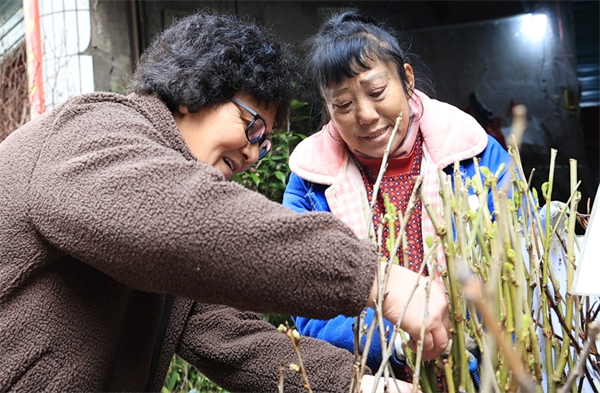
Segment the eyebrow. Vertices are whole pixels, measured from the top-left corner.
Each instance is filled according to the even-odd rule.
[[[253,121],[254,120],[254,116],[250,113],[240,108],[241,113],[242,112],[240,116],[243,120],[249,123]]]
[[[238,109],[240,113],[240,118],[245,121],[249,123],[253,121],[254,119],[254,115],[253,115],[248,111],[244,108],[239,105],[237,105]],[[261,119],[262,117],[263,116],[258,115]],[[257,112],[256,112],[257,114],[259,113]]]
[[[371,83],[375,80],[379,78],[387,76],[387,71],[382,71],[377,73],[370,75],[363,79],[359,81],[360,86],[361,85],[369,84]],[[332,97],[335,97],[340,94],[348,90],[348,88],[347,87],[343,87],[332,92]]]
[[[245,121],[249,123],[256,119],[255,118],[251,113],[240,106],[238,106],[240,110],[242,113],[240,117]],[[269,126],[266,120],[255,110],[251,108],[251,109],[257,113],[258,118],[260,118],[264,123],[267,131],[266,133],[268,137],[272,134],[275,127],[274,126],[274,122],[270,129],[270,131],[267,130],[269,130]]]

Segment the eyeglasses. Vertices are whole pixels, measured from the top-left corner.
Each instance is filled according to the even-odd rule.
[[[272,149],[272,141],[268,138],[266,130],[266,123],[262,117],[256,112],[235,98],[230,99],[235,103],[255,117],[253,119],[248,125],[245,130],[245,133],[248,141],[252,144],[259,143],[259,155],[258,160],[262,159]]]

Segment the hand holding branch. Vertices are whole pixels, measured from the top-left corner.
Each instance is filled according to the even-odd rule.
[[[397,265],[391,265],[383,305],[383,316],[395,325],[401,317],[405,308],[404,318],[400,322],[400,327],[410,335],[411,339],[408,344],[411,349],[416,351],[416,338],[418,338],[422,327],[426,308],[426,281],[417,273]],[[423,346],[423,361],[435,358],[442,354],[449,342],[451,325],[449,317],[449,306],[444,286],[434,280],[431,284],[428,309],[429,315],[425,327],[425,332]],[[377,281],[372,288],[367,306],[372,307],[377,294]],[[410,289],[416,286],[416,290],[412,296]]]

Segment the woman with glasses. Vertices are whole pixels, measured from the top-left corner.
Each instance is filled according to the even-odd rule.
[[[369,238],[369,228],[383,228],[380,246],[383,258],[390,259],[389,226],[382,223],[385,212],[384,194],[403,216],[406,212],[416,176],[423,176],[422,190],[436,213],[441,214],[438,169],[452,174],[454,161],[459,161],[462,172],[469,178],[476,174],[473,158],[477,158],[480,165],[500,174],[499,183],[505,178],[508,166],[499,172],[500,165],[509,163],[508,153],[469,115],[454,107],[431,98],[425,94],[430,83],[412,67],[419,64],[415,56],[406,51],[394,30],[355,9],[333,15],[307,43],[306,69],[323,110],[323,125],[321,130],[301,142],[290,157],[291,175],[284,195],[283,204],[298,212],[328,211],[346,223],[361,238]],[[398,262],[409,276],[418,274],[425,258],[433,250],[426,240],[436,236],[433,224],[419,198],[406,227],[407,259],[401,246],[397,252]],[[344,314],[331,319],[312,318],[304,316],[293,318],[301,334],[325,340],[341,348],[354,352],[353,319]],[[367,219],[384,152],[399,116],[399,127],[390,145],[386,171],[379,186],[371,223]],[[405,362],[402,340],[396,340],[394,356],[391,360],[396,376],[411,381],[412,373]],[[423,320],[423,309],[416,313],[407,313],[402,326],[413,338],[417,337]],[[370,348],[367,364],[377,370],[382,360],[380,337],[376,334]],[[430,313],[446,307],[442,290],[430,300]],[[433,254],[442,269],[444,265],[443,247],[438,247]],[[375,311],[369,308],[364,324],[371,325]],[[386,321],[385,325],[391,339],[393,324]],[[424,359],[437,356],[425,348]],[[425,266],[424,274],[435,274]],[[412,338],[408,344],[414,350],[415,344]],[[395,228],[400,228],[400,222],[396,217]],[[440,379],[440,391],[446,389]],[[412,285],[404,285],[405,290],[410,290]],[[494,208],[490,197],[490,212]]]
[[[294,59],[287,48],[265,30],[234,17],[203,12],[182,19],[158,35],[140,59],[130,83],[131,94],[95,93],[78,96],[18,129],[0,145],[0,391],[160,391],[173,353],[179,354],[224,388],[237,391],[276,391],[282,374],[285,392],[305,392],[303,380],[287,365],[299,362],[288,338],[251,311],[288,313],[327,319],[341,313],[354,316],[374,301],[376,251],[369,243],[359,239],[342,223],[329,214],[301,215],[229,180],[232,175],[246,170],[271,149],[269,134],[285,120],[292,93]],[[354,358],[350,353],[313,338],[299,339],[305,367],[314,391],[348,391]],[[391,290],[383,306],[390,321],[397,319],[406,300],[402,291]],[[440,352],[447,342],[448,321],[444,320],[428,331]],[[398,283],[398,269],[394,269],[390,281]],[[374,380],[366,376],[365,387]]]

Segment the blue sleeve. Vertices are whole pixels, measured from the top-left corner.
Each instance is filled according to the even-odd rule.
[[[317,211],[330,211],[328,204],[325,197],[325,191],[328,186],[314,183],[304,180],[294,173],[291,173],[284,192],[282,204],[287,207],[298,212]]]
[[[354,349],[353,340],[354,334],[352,329],[356,318],[340,315],[332,319],[328,320],[311,319],[299,316],[292,317],[297,329],[302,335],[320,339],[328,342],[337,347],[346,349],[353,353]],[[289,178],[283,198],[283,205],[298,212],[319,211],[330,211],[325,196],[325,191],[328,186],[309,182],[292,173]],[[376,331],[369,352],[367,364],[373,371],[378,369],[382,359],[381,341]],[[368,308],[364,323],[371,324],[374,314],[374,309]],[[393,326],[389,321],[384,321],[385,325],[389,330],[388,342],[393,332]],[[396,359],[395,352],[390,362],[394,365],[402,364]],[[361,345],[363,349],[367,337],[364,337]]]
[[[499,168],[501,164],[505,164],[505,167],[498,177],[498,185],[501,185],[510,180],[509,165],[511,158],[505,148],[494,138],[488,135],[488,143],[484,151],[477,156],[479,159],[479,167],[487,167],[491,172],[495,173]],[[471,158],[470,160],[466,160],[461,163],[466,177],[473,177],[475,174],[475,167]],[[490,211],[494,210],[491,192],[488,199],[488,204]],[[468,192],[473,193],[473,189]]]
[[[301,317],[293,317],[294,322],[298,331],[303,335],[323,340],[328,342],[337,347],[346,349],[353,353],[354,351],[354,333],[353,329],[355,318],[341,315],[329,320],[320,320]],[[374,372],[379,369],[382,359],[382,355],[381,342],[378,331],[375,331],[370,347],[367,359],[367,365]],[[364,323],[369,326],[373,321],[375,313],[372,308],[368,308]],[[388,321],[384,319],[384,325],[388,330],[388,344],[391,338],[394,326]],[[390,363],[394,366],[402,364],[397,360],[394,350],[393,355],[390,359]],[[363,349],[366,341],[366,334],[362,336],[361,349]]]

